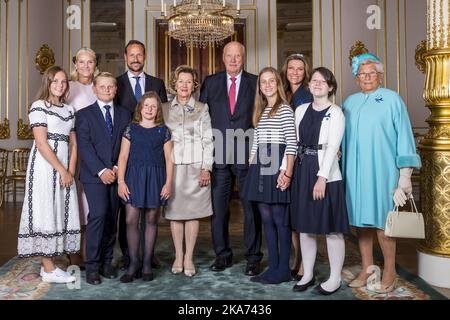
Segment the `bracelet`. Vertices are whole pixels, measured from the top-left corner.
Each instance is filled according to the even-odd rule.
[[[126,182],[123,180],[117,182],[119,183],[117,184],[124,183]]]
[[[284,175],[285,176],[290,179],[292,179],[292,176],[288,176],[285,172]]]

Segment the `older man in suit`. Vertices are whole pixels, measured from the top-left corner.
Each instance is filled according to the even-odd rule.
[[[137,40],[130,40],[125,48],[124,57],[127,65],[128,71],[117,77],[117,94],[114,101],[119,105],[126,108],[133,114],[136,107],[142,96],[145,92],[154,91],[158,94],[162,102],[167,102],[167,96],[164,82],[160,79],[149,75],[143,71],[145,63],[145,58],[146,52],[144,44]],[[126,269],[129,262],[128,248],[126,232],[125,208],[120,204],[119,219],[119,243],[123,256],[122,269]],[[159,263],[153,254],[152,268],[157,268]]]
[[[244,211],[244,236],[247,264],[245,270],[246,275],[253,276],[260,273],[260,262],[262,258],[261,247],[261,222],[259,216],[249,201],[242,198],[242,191],[248,169],[249,145],[251,137],[252,119],[257,78],[258,77],[243,70],[245,54],[245,47],[238,42],[233,41],[225,45],[223,53],[223,60],[226,70],[207,77],[202,86],[199,100],[208,104],[211,117],[212,127],[215,131],[215,160],[212,177],[212,194],[213,212],[211,230],[216,259],[209,269],[213,271],[223,271],[232,264],[232,251],[229,244],[229,233],[228,228],[230,215],[229,208],[229,203],[232,191],[232,185],[233,177],[237,178],[237,182]],[[222,137],[217,137],[219,132]]]
[[[107,278],[113,278],[117,277],[116,269],[111,264],[113,257],[113,249],[116,233],[116,219],[119,202],[116,179],[117,163],[123,131],[130,120],[130,114],[128,110],[112,102],[117,89],[116,80],[112,74],[103,71],[94,80],[93,90],[98,99],[95,103],[77,112],[76,117],[76,127],[78,146],[80,157],[80,179],[86,193],[89,209],[86,231],[86,240],[87,248],[85,265],[86,269],[86,283],[96,285],[101,283],[100,274]]]

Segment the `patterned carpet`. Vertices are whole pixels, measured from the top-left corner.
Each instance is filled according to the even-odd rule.
[[[40,264],[37,258],[22,259],[14,258],[0,268],[0,300],[122,300],[126,299],[135,300],[231,300],[320,300],[324,299],[339,300],[440,300],[447,299],[417,277],[398,267],[399,284],[394,292],[387,294],[378,294],[362,289],[350,289],[346,284],[358,273],[359,253],[354,239],[346,239],[346,256],[342,287],[337,293],[330,296],[321,296],[311,288],[302,293],[292,292],[293,282],[276,285],[266,285],[250,282],[248,277],[243,274],[245,263],[240,230],[234,230],[231,244],[234,251],[234,263],[232,267],[218,273],[211,272],[208,268],[213,259],[213,254],[210,243],[209,228],[206,223],[202,223],[196,251],[195,261],[198,273],[192,279],[182,275],[171,275],[170,270],[174,251],[168,226],[161,226],[157,245],[157,255],[162,264],[161,268],[154,270],[155,278],[152,282],[144,282],[139,279],[129,284],[120,283],[118,279],[104,280],[102,284],[97,286],[86,284],[83,271],[80,275],[81,281],[69,286],[62,284],[48,284],[40,281],[39,272]],[[317,283],[326,279],[329,271],[324,238],[319,240],[319,252],[315,270]],[[65,257],[57,258],[57,264],[65,268],[68,263]],[[262,264],[267,264],[266,254]],[[379,265],[379,260],[375,262]]]

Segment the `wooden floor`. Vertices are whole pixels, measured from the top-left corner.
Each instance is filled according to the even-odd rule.
[[[13,257],[17,255],[17,239],[22,203],[18,203],[6,202],[0,209],[0,266],[5,263]],[[417,274],[417,254],[416,250],[417,240],[410,240],[402,239],[398,241],[397,248],[397,263],[411,273]],[[243,220],[242,214],[237,201],[233,201],[230,225],[230,230],[242,230],[241,227]],[[436,290],[450,299],[450,289],[444,289],[435,287]],[[167,222],[162,220],[162,226],[167,226]],[[166,234],[165,232],[160,235]]]

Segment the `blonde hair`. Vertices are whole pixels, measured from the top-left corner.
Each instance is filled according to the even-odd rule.
[[[171,93],[176,94],[176,88],[175,86],[178,79],[180,73],[187,73],[192,75],[193,79],[193,85],[194,85],[192,94],[193,93],[197,90],[199,86],[198,75],[195,69],[194,69],[187,65],[180,65],[174,71],[170,80],[170,88]]]
[[[283,87],[281,78],[277,70],[272,67],[264,67],[260,72],[258,76],[256,91],[254,106],[253,117],[253,124],[256,129],[259,122],[264,111],[268,104],[268,100],[260,90],[260,79],[262,75],[267,72],[271,73],[275,76],[277,85],[277,99],[274,105],[269,113],[269,118],[275,116],[279,109],[282,104],[288,104],[285,93]]]
[[[113,79],[114,85],[117,85],[117,81],[116,79],[111,73],[107,72],[100,72],[94,77],[93,82],[93,84],[95,87],[99,77],[100,79],[101,77],[105,78],[109,78]]]
[[[132,123],[140,123],[142,120],[142,116],[141,112],[143,108],[144,103],[146,99],[155,98],[157,102],[157,113],[154,122],[156,126],[164,124],[163,114],[162,109],[162,104],[161,100],[159,96],[156,92],[152,91],[149,91],[144,94],[141,98],[134,112]]]
[[[82,47],[77,51],[75,56],[73,57],[73,61],[72,61],[75,66],[74,70],[71,72],[70,79],[73,81],[78,81],[78,72],[76,68],[76,64],[81,54],[87,54],[92,56],[96,65],[91,80],[92,81],[96,75],[100,72],[98,68],[97,67],[97,59],[95,51],[90,48],[86,47]]]

